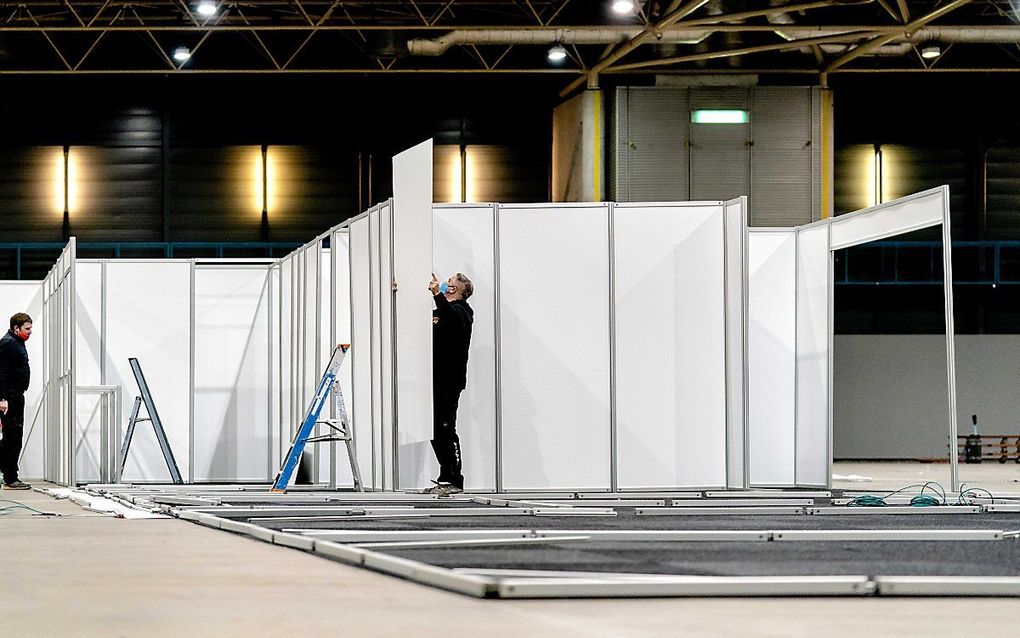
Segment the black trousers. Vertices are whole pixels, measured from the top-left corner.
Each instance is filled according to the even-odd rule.
[[[449,483],[463,489],[464,479],[462,473],[462,462],[460,441],[456,431],[456,420],[459,397],[462,390],[434,387],[434,425],[432,446],[440,466],[440,473],[438,481],[442,483]]]
[[[12,483],[19,480],[18,471],[18,462],[23,443],[23,435],[25,400],[24,394],[15,394],[8,397],[8,410],[6,414],[0,414],[0,422],[2,426],[0,442],[0,470],[4,483]]]

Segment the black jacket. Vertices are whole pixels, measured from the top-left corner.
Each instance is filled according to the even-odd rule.
[[[30,377],[29,359],[24,340],[17,336],[12,331],[8,331],[0,340],[0,400],[7,400],[13,395],[24,394],[29,385]]]
[[[466,387],[468,354],[473,320],[473,311],[465,300],[448,301],[442,293],[434,296],[435,308],[433,312],[433,381],[437,389],[460,391]]]

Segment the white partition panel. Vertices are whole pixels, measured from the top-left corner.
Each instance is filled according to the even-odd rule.
[[[74,353],[76,333],[74,323],[76,301],[74,291],[76,242],[72,237],[42,283],[41,335],[44,342],[42,373],[44,386],[43,415],[45,437],[44,476],[47,480],[64,485],[76,484],[75,461],[76,426]]]
[[[398,286],[394,308],[395,374],[398,391],[396,398],[396,418],[398,454],[398,488],[413,488],[425,486],[432,477],[427,461],[432,457],[430,442],[432,435],[432,359],[431,322],[432,300],[425,288],[432,268],[432,169],[433,165],[432,140],[427,141],[393,158],[393,277]]]
[[[279,263],[279,302],[278,309],[280,330],[278,331],[279,373],[278,383],[280,391],[278,409],[279,418],[277,439],[279,443],[274,464],[278,470],[281,466],[292,439],[292,410],[294,387],[294,346],[296,335],[294,312],[295,302],[295,288],[294,284],[296,259],[286,258]]]
[[[503,489],[608,489],[610,485],[610,440],[609,207],[605,204],[579,205],[504,205],[498,209],[499,238],[501,427],[502,483]]]
[[[619,488],[722,487],[726,485],[726,357],[724,289],[723,205],[617,204],[613,212],[615,299],[617,468]],[[564,369],[549,371],[568,380],[572,375],[587,377],[588,392],[601,391],[605,371],[598,356],[604,349],[605,327],[599,313],[606,275],[600,260],[605,247],[593,243],[606,236],[594,212],[554,211],[544,220],[533,219],[533,236],[548,235],[550,227],[564,230],[553,237],[565,246],[549,246],[550,255],[531,254],[536,282],[555,282],[556,295],[537,295],[536,318],[522,317],[524,323],[538,322],[535,338],[523,335],[518,347],[527,350],[540,342]],[[587,395],[567,386],[565,398],[577,401],[576,416],[562,414],[555,427],[578,436],[564,450],[573,460],[565,465],[579,464],[582,456],[569,450],[586,439],[600,440],[602,433],[587,411],[601,406],[606,397]],[[570,296],[580,277],[588,297],[569,300],[571,306],[559,306],[555,296]],[[574,214],[586,226],[560,226],[557,217]],[[562,261],[562,271],[552,277],[542,274],[547,264]],[[560,348],[555,341],[580,328],[581,332]],[[501,246],[501,257],[519,254]],[[540,370],[546,362],[535,359],[529,364]],[[505,312],[515,313],[517,304],[507,304]],[[504,290],[510,282],[508,274],[503,274]],[[501,226],[501,238],[509,235]]]
[[[151,262],[123,260],[106,262],[106,384],[120,384],[124,387],[122,413],[127,416],[138,390],[127,359],[134,357],[139,361],[182,475],[188,476],[191,360],[190,350],[191,298],[190,289],[192,264],[186,261],[166,261]],[[170,476],[151,426],[147,421],[137,426],[123,476],[124,481],[168,481]]]
[[[831,328],[831,253],[829,249],[829,224],[823,223],[799,228],[797,239],[797,371],[796,456],[795,483],[802,486],[825,486],[829,484],[830,448],[830,417],[829,400]]]
[[[103,384],[102,377],[103,320],[102,306],[103,292],[103,264],[98,261],[84,262],[78,259],[76,266],[75,372],[78,386],[98,386]],[[101,396],[96,393],[79,393],[76,397],[75,419],[76,423],[76,472],[79,482],[101,482],[102,444],[102,415]],[[118,424],[122,430],[124,424]]]
[[[747,456],[748,371],[747,336],[748,306],[747,223],[749,216],[746,197],[740,197],[724,203],[724,233],[723,242],[725,254],[723,288],[725,297],[726,437],[726,486],[737,489],[747,487],[749,479]]]
[[[371,320],[371,406],[375,477],[377,487],[384,490],[390,482],[385,478],[389,467],[385,460],[386,454],[386,443],[390,440],[384,431],[382,414],[383,408],[382,377],[383,339],[382,328],[384,324],[380,300],[381,285],[380,235],[381,213],[378,207],[371,210],[369,217],[370,266],[369,273],[369,281]]]
[[[45,380],[43,373],[43,336],[45,328],[45,319],[42,308],[43,288],[41,281],[0,281],[0,321],[4,332],[8,330],[10,317],[17,312],[27,312],[33,319],[34,336],[26,343],[32,374],[31,383],[25,395],[25,408],[23,432],[23,448],[19,463],[19,475],[25,479],[40,479],[44,477],[44,451],[43,388]]]
[[[269,269],[263,265],[197,265],[195,271],[195,336],[194,394],[195,420],[193,447],[195,481],[270,481],[266,462],[270,440],[268,377],[269,363],[268,285]]]
[[[369,236],[369,218],[365,216],[351,222],[349,232],[350,250],[349,255],[350,289],[352,381],[351,406],[352,424],[361,473],[366,487],[374,488],[378,485],[375,479],[376,472],[372,406],[372,367],[371,344],[372,339],[370,273],[371,254]]]
[[[319,286],[320,282],[321,248],[319,241],[315,241],[302,249],[301,306],[302,325],[301,330],[301,346],[300,391],[295,420],[295,428],[299,427],[316,391],[322,371],[319,362],[321,296]],[[306,446],[305,453],[312,462],[310,469],[310,480],[317,480],[320,461],[325,458],[323,446],[316,444]],[[326,434],[322,426],[316,426],[315,431],[317,435]]]
[[[796,402],[796,294],[797,270],[795,229],[750,229],[748,239],[749,273],[749,450],[750,482],[752,486],[792,486],[794,482]]]
[[[333,256],[332,293],[334,297],[334,343],[352,343],[351,326],[350,247],[349,230],[345,228],[335,231],[332,236],[331,245]],[[353,352],[349,352],[340,370],[340,385],[348,417],[351,418],[353,392],[352,383],[352,358]],[[338,446],[335,453],[335,461],[337,468],[336,481],[338,486],[353,486],[353,478],[346,450]]]
[[[318,368],[316,384],[320,381],[337,342],[334,337],[335,328],[332,319],[334,311],[331,304],[334,270],[332,263],[332,249],[320,249],[319,255],[318,316]],[[337,450],[334,443],[315,444],[318,449],[318,469],[317,482],[329,484],[335,475],[334,469],[337,458]],[[321,413],[321,418],[335,418],[331,399]],[[332,430],[323,424],[318,431],[323,435],[332,434]]]
[[[870,208],[832,218],[832,242],[831,249],[835,250],[882,239],[941,224],[944,216],[943,193],[941,188],[928,191]]]
[[[433,248],[434,270],[441,281],[457,272],[464,272],[473,282],[474,292],[468,302],[474,311],[466,390],[461,395],[458,412],[457,430],[461,441],[465,487],[470,490],[494,490],[496,486],[496,378],[494,206],[490,204],[468,205],[437,205],[434,209]]]
[[[281,269],[279,262],[270,269],[269,278],[270,293],[269,298],[270,346],[270,382],[268,390],[270,397],[270,446],[267,459],[267,472],[274,477],[281,465],[281,460],[284,453],[282,449],[285,444],[281,437],[281,421],[282,377],[283,371],[282,362],[281,341],[284,337],[281,327],[281,311],[282,301]]]
[[[378,420],[381,433],[381,479],[383,489],[392,489],[396,486],[394,462],[397,457],[394,422],[395,402],[394,372],[393,313],[394,308],[392,235],[393,213],[391,204],[387,202],[380,206],[378,214],[379,220],[379,229],[376,255],[378,267],[378,295],[376,300],[379,316],[378,330],[380,347],[377,379],[379,383],[380,410]]]

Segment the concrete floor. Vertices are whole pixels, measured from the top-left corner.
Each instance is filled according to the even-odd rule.
[[[934,481],[942,485],[946,490],[950,490],[950,468],[948,463],[898,462],[854,462],[842,461],[833,464],[833,474],[843,476],[855,475],[868,477],[872,480],[866,482],[833,480],[833,489],[873,491],[891,491],[913,484]],[[1010,462],[1005,464],[984,462],[979,464],[958,464],[960,481],[970,487],[980,487],[995,493],[1020,493],[1020,464]]]
[[[775,636],[929,636],[934,635],[1015,636],[1020,599],[695,599],[519,601],[478,600],[332,562],[311,555],[173,519],[125,520],[90,514],[73,505],[36,492],[0,491],[0,498],[15,500],[65,516],[46,519],[23,512],[0,517],[0,636],[189,636],[439,636],[596,636],[709,636],[732,635]]]

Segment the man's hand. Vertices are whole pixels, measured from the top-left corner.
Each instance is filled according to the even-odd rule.
[[[0,401],[0,411],[4,414],[6,414],[8,410],[8,402],[7,400],[4,400]]]
[[[440,283],[435,274],[432,272],[431,280],[428,286],[429,291],[434,295],[439,294],[439,289]]]

